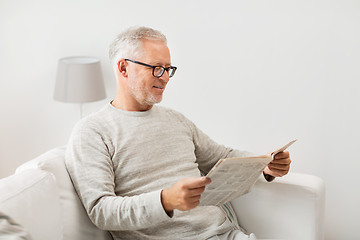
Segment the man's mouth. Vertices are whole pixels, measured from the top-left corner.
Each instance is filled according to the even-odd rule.
[[[164,89],[164,87],[160,86],[152,86],[155,88],[160,89]]]

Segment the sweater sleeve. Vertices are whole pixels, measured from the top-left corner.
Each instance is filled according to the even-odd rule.
[[[244,157],[253,156],[254,154],[247,151],[243,151],[227,147],[223,145],[217,143],[213,140],[207,135],[194,125],[193,128],[194,135],[195,153],[200,170],[205,173],[209,172],[219,159],[225,158],[238,157]]]
[[[218,160],[223,158],[242,157],[247,157],[256,156],[256,154],[251,152],[238,150],[226,147],[218,144],[210,138],[193,124],[194,138],[195,148],[195,152],[199,166],[199,168],[204,174],[208,173]],[[264,178],[269,182],[273,181],[276,177],[263,173]]]
[[[188,127],[191,129],[193,137],[193,141],[195,148],[195,153],[198,165],[200,170],[204,173],[208,173],[218,160],[223,158],[238,157],[245,157],[252,156],[256,155],[250,152],[234,149],[225,146],[217,143],[213,140],[196,126],[195,124],[180,113],[176,113],[178,119],[184,123]]]
[[[132,230],[136,230],[150,227],[170,218],[164,210],[161,201],[161,190],[141,194],[134,196],[117,196],[114,191],[115,187],[115,178],[112,160],[106,140],[97,127],[93,124],[81,122],[74,129],[68,144],[65,161],[67,169],[77,193],[85,208],[92,222],[101,229],[111,231]]]

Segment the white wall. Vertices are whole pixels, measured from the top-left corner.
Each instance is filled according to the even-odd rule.
[[[358,150],[360,130],[359,85],[360,45],[360,1],[306,1],[302,0],[218,1],[136,1],[104,0],[98,1],[0,0],[0,177],[10,175],[18,165],[52,148],[66,143],[73,126],[79,118],[79,105],[55,102],[52,98],[57,62],[60,57],[76,55],[89,55],[101,58],[109,98],[103,101],[84,105],[84,110],[86,114],[97,110],[112,98],[116,87],[107,58],[108,45],[118,32],[131,25],[144,25],[160,29],[168,36],[174,65],[178,66],[178,72],[168,87],[163,104],[181,111],[218,142],[234,147],[262,153],[270,151],[295,138],[300,140],[290,148],[293,160],[292,171],[314,174],[325,179],[327,189],[326,234],[328,240],[351,239],[360,239],[359,207],[360,197],[359,181],[360,154]]]

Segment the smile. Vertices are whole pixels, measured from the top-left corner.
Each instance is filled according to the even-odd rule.
[[[164,89],[164,87],[158,86],[152,86],[155,88],[160,89]]]

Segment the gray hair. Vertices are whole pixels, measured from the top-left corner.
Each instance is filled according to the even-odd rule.
[[[117,61],[122,58],[137,58],[141,57],[142,40],[145,39],[154,40],[158,40],[162,41],[167,44],[166,36],[159,31],[151,28],[145,27],[132,27],[124,31],[119,34],[110,45],[109,50],[109,56],[111,64],[115,67],[117,65]]]

